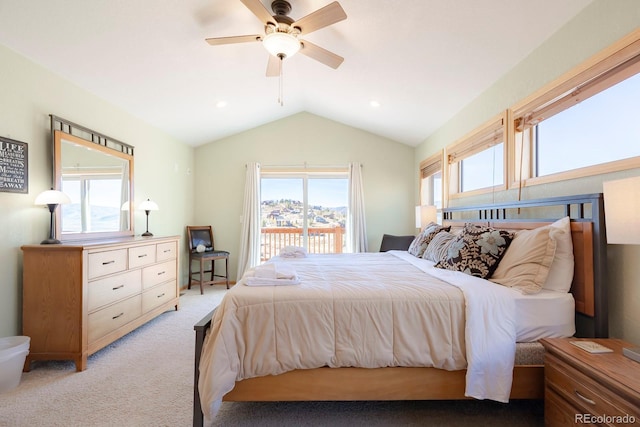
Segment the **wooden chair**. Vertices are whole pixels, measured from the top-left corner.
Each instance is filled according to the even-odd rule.
[[[193,282],[197,282],[200,286],[201,295],[203,292],[203,285],[209,284],[209,285],[225,283],[228,290],[229,288],[229,273],[228,266],[229,252],[215,249],[212,228],[211,226],[187,226],[187,230],[189,246],[189,276],[188,289],[190,289]],[[215,275],[215,261],[225,259],[225,275]],[[200,270],[192,271],[193,261],[198,261]],[[205,273],[210,273],[210,280],[205,280]],[[210,270],[207,270],[205,264],[210,261]],[[194,275],[198,275],[198,280],[193,278]]]

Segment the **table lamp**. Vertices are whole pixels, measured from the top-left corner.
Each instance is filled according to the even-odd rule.
[[[437,210],[436,206],[432,205],[422,205],[420,206],[416,206],[415,210],[415,214],[416,228],[422,229],[431,222],[437,222]]]
[[[640,176],[605,182],[603,184],[605,215],[606,235],[608,244],[640,244]],[[640,362],[640,347],[633,348],[623,348],[623,354],[628,357],[636,361]]]
[[[149,232],[148,221],[149,223],[149,215],[150,211],[155,211],[159,210],[159,208],[157,204],[149,199],[145,200],[139,205],[139,209],[145,211],[146,217],[146,231],[141,235],[144,236],[153,236],[153,234]]]
[[[39,194],[36,198],[34,204],[37,205],[47,205],[50,213],[50,228],[49,237],[41,242],[41,244],[61,244],[60,240],[55,238],[54,223],[54,212],[59,204],[67,204],[71,203],[70,198],[63,192],[51,189],[52,190],[47,190]]]

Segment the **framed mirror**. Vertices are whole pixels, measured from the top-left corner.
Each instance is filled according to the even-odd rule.
[[[59,130],[54,130],[54,176],[55,188],[70,196],[71,204],[60,205],[56,211],[56,237],[63,241],[132,236],[134,232],[133,227],[133,155],[69,134]]]

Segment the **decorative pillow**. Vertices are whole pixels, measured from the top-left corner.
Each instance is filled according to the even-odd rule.
[[[538,293],[542,288],[548,276],[554,257],[556,249],[556,240],[550,236],[551,226],[545,226],[531,230],[523,230],[517,231],[514,238],[490,279],[494,282],[505,286],[515,288],[526,294]]]
[[[461,233],[453,240],[448,248],[447,258],[436,263],[435,267],[462,272],[476,277],[487,278],[491,276],[514,237],[514,233],[504,230],[498,230],[486,226],[467,223]]]
[[[550,237],[556,240],[556,249],[555,254],[547,279],[543,286],[543,289],[566,293],[570,290],[574,274],[574,261],[573,248],[570,224],[570,217],[565,217],[551,224]]]
[[[449,245],[456,237],[456,235],[447,231],[443,231],[436,234],[428,245],[422,257],[423,258],[437,263],[439,261],[446,258]]]
[[[422,257],[423,254],[430,241],[434,238],[433,237],[441,231],[449,231],[451,226],[444,227],[432,222],[426,226],[421,233],[417,235],[415,239],[412,242],[408,249],[409,253],[417,257]]]

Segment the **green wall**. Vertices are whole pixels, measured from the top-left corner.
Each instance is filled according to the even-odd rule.
[[[640,0],[596,0],[494,84],[416,148],[414,167],[418,170],[419,162],[458,139],[515,103],[523,99],[638,28],[640,21]],[[611,336],[627,340],[640,345],[640,263],[640,247],[625,245],[608,245],[609,327]],[[522,198],[530,199],[575,194],[597,193],[602,192],[602,182],[613,179],[640,174],[640,169],[550,184],[535,186],[523,189]],[[455,204],[511,200],[517,200],[517,190],[512,190],[471,199],[456,200]]]
[[[413,167],[414,148],[403,144],[308,113],[300,113],[196,148],[196,187],[195,218],[199,225],[212,224],[217,247],[231,252],[230,266],[231,278],[236,279],[239,246],[240,220],[242,216],[246,163],[257,162],[264,166],[285,165],[333,166],[346,165],[350,162],[359,162],[363,164],[362,170],[369,251],[377,251],[383,234],[412,234],[416,233],[414,215],[414,183],[417,172]]]
[[[0,45],[0,63],[3,67],[0,82],[0,136],[28,143],[29,193],[25,194],[0,192],[0,296],[0,337],[15,335],[21,333],[22,254],[19,246],[26,244],[37,244],[49,235],[49,214],[46,208],[33,206],[36,195],[52,186],[52,154],[49,115],[53,114],[135,146],[135,164],[134,168],[135,204],[149,197],[158,203],[160,211],[150,213],[150,230],[157,235],[184,235],[184,225],[193,219],[193,176],[186,171],[193,168],[193,148],[185,145],[152,127],[4,47]],[[135,212],[136,235],[145,230],[144,212]]]

